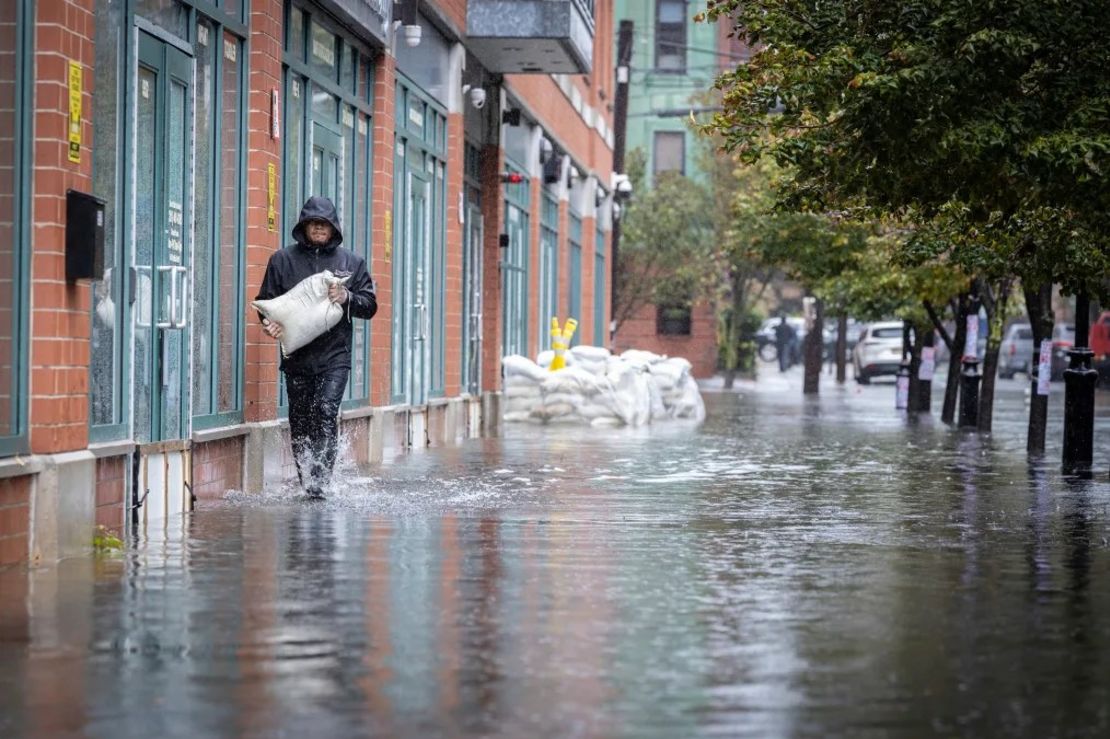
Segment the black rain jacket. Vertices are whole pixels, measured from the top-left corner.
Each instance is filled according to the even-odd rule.
[[[351,368],[352,318],[371,319],[377,311],[376,292],[363,258],[340,246],[343,240],[336,208],[327,197],[313,196],[308,199],[292,232],[295,243],[274,253],[270,258],[256,299],[263,300],[280,296],[311,275],[327,270],[340,277],[347,276],[348,303],[344,305],[344,317],[337,325],[308,344],[281,360],[281,371],[295,375],[315,375],[329,369]],[[317,248],[308,244],[304,231],[305,222],[314,219],[327,220],[334,227],[334,235],[326,245]]]

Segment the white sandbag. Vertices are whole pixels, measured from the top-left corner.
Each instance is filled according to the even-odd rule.
[[[633,350],[627,350],[620,355],[621,359],[634,365],[644,367],[648,366],[664,358],[659,355],[647,351],[631,349]]]
[[[558,371],[549,373],[541,386],[544,396],[560,392],[572,394],[581,394],[585,395],[596,394],[599,390],[598,380],[590,373],[575,367],[568,367]]]
[[[596,427],[615,427],[623,425],[623,422],[618,418],[610,416],[600,416],[590,421],[590,425]]]
[[[559,403],[553,403],[549,404],[545,403],[542,407],[537,409],[533,414],[549,419],[575,413],[575,405],[565,402]]]
[[[345,285],[349,277],[338,278],[328,269],[304,279],[284,294],[273,299],[252,301],[252,306],[268,319],[280,324],[282,328],[281,350],[286,357],[306,345],[338,324],[344,316],[344,308],[328,299],[328,288],[333,285]]]
[[[531,411],[510,411],[503,414],[503,419],[508,422],[523,422],[531,420]]]
[[[527,384],[507,383],[503,392],[504,397],[508,399],[526,399],[538,402],[542,399],[541,389],[539,384],[532,382]]]
[[[550,374],[549,371],[538,365],[526,357],[518,355],[511,355],[502,358],[502,366],[503,372],[506,378],[510,376],[524,376],[537,382],[541,382]]]
[[[700,422],[704,420],[705,416],[705,411],[704,402],[696,383],[692,381],[686,384],[683,397],[675,406],[673,411],[675,418]]]
[[[576,361],[605,362],[611,355],[610,351],[604,347],[600,347],[587,345],[579,345],[571,348],[569,351]]]
[[[670,419],[672,414],[667,405],[664,401],[663,396],[656,382],[651,382],[648,387],[649,391],[649,397],[650,417],[652,422]]]

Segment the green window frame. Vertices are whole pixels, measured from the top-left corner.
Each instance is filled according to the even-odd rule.
[[[582,305],[582,238],[583,226],[581,216],[572,209],[570,213],[569,224],[568,245],[569,251],[567,313],[567,317],[573,317],[582,324],[585,317],[581,315]],[[579,345],[581,332],[577,331],[571,339],[571,346]]]
[[[197,73],[196,85],[201,85],[201,54],[208,54],[217,104],[211,107],[205,130],[206,142],[199,141],[201,108],[199,99],[194,121],[197,134],[196,150],[205,145],[210,159],[206,168],[197,167],[194,196],[205,192],[207,202],[196,201],[196,223],[203,224],[205,233],[195,232],[194,257],[194,320],[192,331],[194,365],[192,373],[192,424],[195,431],[243,422],[244,372],[244,329],[245,295],[244,278],[246,245],[248,98],[247,39],[208,14],[191,21]],[[233,105],[234,126],[225,118]],[[225,295],[233,295],[231,300],[220,299]]]
[[[283,110],[282,162],[280,174],[281,238],[284,248],[292,242],[291,232],[304,202],[312,193],[312,151],[314,124],[322,124],[335,131],[342,142],[343,171],[336,203],[344,233],[344,246],[365,259],[372,278],[374,273],[372,246],[373,140],[373,95],[374,63],[371,49],[353,37],[325,11],[305,2],[288,0],[284,4],[284,19],[282,104]],[[355,321],[352,342],[352,367],[341,408],[364,407],[370,400],[372,321]],[[287,415],[288,403],[283,374],[279,380],[279,415]],[[330,100],[327,109],[312,102],[317,94]]]
[[[559,201],[553,193],[545,190],[541,207],[541,247],[539,321],[539,346],[541,351],[551,349],[551,338],[550,327],[552,317],[558,317],[558,293]]]
[[[594,346],[606,346],[608,342],[608,333],[604,324],[606,296],[605,292],[606,276],[606,254],[605,233],[603,229],[598,226],[595,237],[595,258],[593,300]]]
[[[15,17],[14,82],[12,115],[14,126],[12,140],[11,215],[12,220],[11,261],[8,266],[11,271],[9,326],[11,347],[4,387],[0,388],[6,407],[0,422],[0,457],[29,452],[28,418],[28,390],[29,340],[28,329],[30,276],[29,272],[30,198],[25,195],[32,192],[31,156],[33,140],[32,110],[33,76],[33,29],[34,9],[33,0],[15,0]],[[9,306],[3,305],[0,310],[8,311]]]
[[[529,355],[530,351],[528,340],[528,293],[530,262],[530,205],[531,183],[524,167],[506,157],[506,170],[511,174],[520,174],[520,182],[505,184],[505,234],[509,234],[509,246],[502,249],[501,259],[502,287],[502,355],[516,354]]]

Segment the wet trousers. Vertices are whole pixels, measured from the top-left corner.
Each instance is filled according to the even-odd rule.
[[[301,484],[306,490],[320,492],[329,485],[338,449],[339,411],[349,372],[347,368],[328,369],[316,375],[286,375],[286,384],[289,402],[289,421],[292,450]]]

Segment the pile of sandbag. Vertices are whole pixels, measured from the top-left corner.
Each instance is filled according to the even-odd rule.
[[[538,362],[516,355],[503,358],[505,420],[541,423],[564,423],[600,426],[640,426],[648,423],[673,419],[701,421],[704,417],[704,406],[688,361],[682,358],[670,358],[632,349],[617,357],[602,347],[576,346],[565,354],[566,368],[553,372],[547,369],[555,355],[549,351],[540,354]]]

